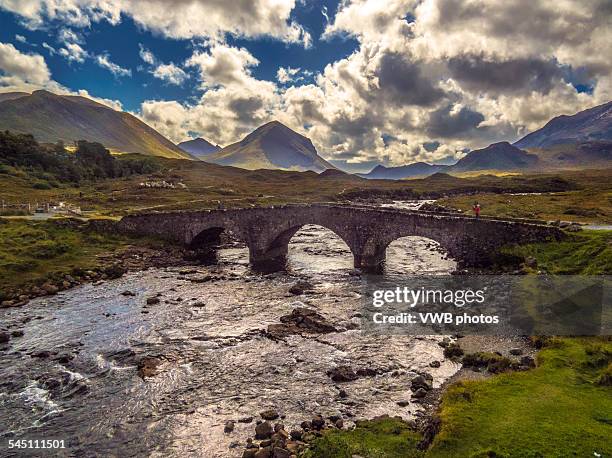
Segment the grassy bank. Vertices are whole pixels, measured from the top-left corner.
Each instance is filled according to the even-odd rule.
[[[0,240],[4,241],[0,247],[0,298],[9,291],[30,283],[39,283],[45,279],[57,277],[76,271],[91,269],[98,265],[97,259],[99,255],[115,252],[135,243],[152,243],[147,240],[129,238],[117,235],[106,234],[85,230],[81,222],[68,219],[62,220],[32,221],[21,219],[0,219]]]
[[[367,458],[400,457],[407,458],[424,456],[424,453],[417,449],[417,444],[422,440],[421,435],[404,422],[394,418],[383,418],[375,420],[358,422],[355,430],[330,430],[312,444],[312,448],[303,454],[303,458],[350,458],[355,455]]]
[[[513,256],[517,256],[524,259],[531,257],[536,260],[536,264],[526,270],[541,271],[552,274],[593,275],[612,274],[612,231],[583,231],[578,233],[569,234],[566,240],[558,242],[523,245],[505,249],[504,253]]]
[[[612,449],[610,439],[612,432],[612,387],[599,384],[612,361],[612,344],[609,338],[565,338],[555,340],[538,354],[538,367],[528,372],[502,374],[485,381],[473,381],[461,382],[449,388],[443,399],[440,413],[442,427],[427,455],[444,457],[469,456],[594,456],[595,452],[603,456],[610,456]]]
[[[362,423],[353,431],[330,430],[317,440],[305,456],[311,458],[350,458],[354,453],[367,458],[379,457],[394,458],[418,456],[431,457],[499,457],[598,456],[612,456],[612,388],[611,384],[612,344],[611,338],[557,338],[538,354],[538,368],[529,371],[504,373],[483,381],[465,381],[454,384],[444,394],[440,410],[441,428],[428,450],[421,452],[415,446],[422,439],[401,420],[388,419]]]

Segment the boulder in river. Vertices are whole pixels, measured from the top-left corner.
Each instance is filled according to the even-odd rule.
[[[328,376],[335,382],[348,382],[356,380],[358,376],[353,370],[350,366],[342,365],[331,369],[327,372]]]
[[[0,331],[0,343],[8,343],[11,337],[9,333],[5,331]]]
[[[302,280],[300,280],[293,285],[289,288],[289,292],[294,295],[300,295],[313,288],[312,284],[306,281]]]
[[[269,410],[261,411],[260,416],[265,420],[274,420],[280,417],[279,413],[276,410],[272,409],[267,409]]]
[[[273,432],[273,428],[271,424],[267,421],[264,421],[256,426],[255,431],[256,433],[255,438],[259,440],[269,439],[272,436]]]
[[[268,326],[268,334],[273,338],[277,338],[284,337],[288,335],[305,333],[317,333],[321,334],[335,332],[337,331],[335,327],[329,323],[325,318],[314,310],[303,307],[297,307],[291,313],[280,318],[281,324],[275,324]]]
[[[142,358],[138,361],[138,373],[141,378],[151,377],[157,374],[158,368],[162,363],[159,358],[146,356]]]
[[[432,382],[433,378],[428,374],[423,375],[419,375],[411,381],[411,391],[416,392],[421,389],[429,392],[432,388]]]

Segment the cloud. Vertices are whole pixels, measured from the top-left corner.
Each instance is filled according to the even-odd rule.
[[[79,34],[73,30],[63,27],[65,28],[61,28],[58,34],[58,38],[59,42],[66,43],[78,43],[83,44],[83,39]]]
[[[45,50],[46,48],[50,55],[55,55],[57,52],[57,50],[46,42],[43,42],[41,45]]]
[[[153,72],[152,71],[153,76],[169,84],[178,85],[178,86],[182,85],[185,80],[189,78],[189,75],[183,70],[172,63],[168,64],[161,64],[155,68]]]
[[[66,58],[70,61],[74,61],[80,63],[84,62],[88,55],[87,51],[84,50],[79,44],[75,43],[66,43],[64,48],[59,48],[58,53]]]
[[[27,44],[27,40],[25,36],[18,34],[15,35],[15,40],[22,43]]]
[[[407,57],[393,51],[392,53],[384,53],[381,57],[377,71],[379,88],[387,94],[387,103],[403,104],[423,106],[430,106],[442,99],[445,93],[435,83],[433,78],[424,76],[420,65],[410,61]]]
[[[487,58],[482,55],[466,55],[454,57],[448,60],[450,75],[464,86],[470,90],[483,92],[492,91],[496,92],[503,91],[512,92],[521,90],[534,91],[547,93],[563,78],[563,69],[552,60],[544,60],[536,58],[518,58],[503,60],[497,60],[491,57]]]
[[[462,107],[454,105],[449,105],[440,108],[430,113],[426,131],[429,136],[446,138],[451,137],[464,137],[473,132],[485,119],[482,114],[467,107]]]
[[[50,80],[50,72],[43,57],[36,54],[26,54],[22,53],[9,43],[0,43],[0,74],[0,86],[14,86],[20,83],[27,83],[41,86],[47,84]]]
[[[162,133],[175,141],[181,141],[188,137],[189,132],[194,132],[218,144],[228,144],[236,141],[257,126],[273,119],[282,103],[280,89],[272,82],[254,78],[250,70],[260,62],[245,48],[232,47],[225,43],[214,42],[205,49],[197,49],[184,65],[196,69],[202,94],[197,102],[185,105],[174,101],[161,101],[149,100],[142,104],[140,116],[146,122],[151,124]]]
[[[299,68],[283,67],[279,67],[277,71],[277,79],[281,84],[285,84],[294,81],[299,80],[304,78],[297,76],[301,69]]]
[[[115,63],[110,60],[110,56],[107,54],[100,54],[95,57],[95,61],[99,66],[108,70],[116,77],[122,77],[129,76],[131,77],[132,73],[130,69],[124,68]]]
[[[219,39],[227,34],[249,38],[268,36],[287,42],[300,43],[307,47],[311,45],[311,37],[302,27],[290,18],[291,12],[295,6],[295,0],[253,0],[249,1],[187,0],[174,0],[170,8],[166,0],[140,0],[120,1],[86,0],[0,0],[0,7],[21,16],[27,25],[32,28],[42,27],[46,23],[54,20],[77,27],[88,27],[95,22],[106,21],[115,25],[119,23],[123,16],[130,16],[139,26],[174,39],[186,39],[206,37]]]
[[[229,85],[243,85],[253,80],[251,76],[250,68],[259,64],[259,60],[254,57],[249,51],[244,48],[237,48],[221,43],[216,43],[207,51],[199,51],[193,54],[186,62],[187,66],[195,67],[199,70],[201,82],[208,87],[218,85],[228,86]]]
[[[142,44],[139,44],[139,55],[144,62],[151,65],[155,64],[156,60],[156,59],[152,52],[144,47]]]

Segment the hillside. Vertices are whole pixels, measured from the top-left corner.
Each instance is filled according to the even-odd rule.
[[[203,138],[200,137],[198,138],[182,142],[177,145],[180,149],[200,159],[203,159],[207,157],[211,154],[218,151],[222,148],[218,145],[214,145]]]
[[[513,145],[519,148],[546,148],[558,145],[576,144],[585,142],[600,141],[612,141],[612,101],[605,104],[594,107],[580,112],[570,116],[566,115],[562,115],[552,119],[542,128],[525,136]]]
[[[296,132],[277,121],[273,121],[258,128],[239,142],[229,145],[217,152],[206,157],[207,161],[222,165],[229,165],[251,170],[260,169],[278,169],[302,171],[310,170],[319,172],[334,167],[322,158],[318,154],[310,139]]]
[[[60,140],[71,146],[75,140],[84,140],[100,143],[111,150],[172,158],[181,158],[192,159],[189,154],[183,151],[166,138],[131,114],[114,110],[85,97],[57,95],[40,89],[30,95],[4,96],[0,101],[0,130],[8,130],[19,133],[33,134],[37,141],[54,143]]]

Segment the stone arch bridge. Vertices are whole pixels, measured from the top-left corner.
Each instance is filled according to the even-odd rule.
[[[156,236],[182,244],[194,250],[218,244],[222,233],[227,230],[233,237],[247,244],[251,264],[256,268],[270,271],[282,268],[285,263],[290,239],[304,225],[313,224],[327,228],[339,236],[347,245],[353,254],[355,267],[370,271],[380,270],[385,260],[386,247],[393,241],[404,236],[421,236],[436,240],[461,267],[476,267],[490,264],[492,257],[502,246],[519,243],[530,243],[561,239],[564,233],[556,227],[520,220],[505,220],[458,215],[375,207],[323,204],[314,204],[198,211],[157,212],[125,216],[118,224],[121,231],[142,235]]]

